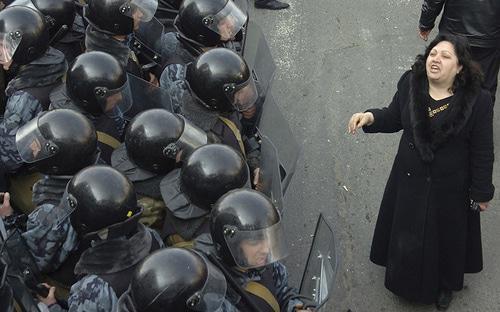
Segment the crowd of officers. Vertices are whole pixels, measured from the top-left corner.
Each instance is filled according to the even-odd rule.
[[[314,306],[288,284],[286,267],[280,262],[287,254],[280,212],[271,199],[259,191],[260,154],[257,128],[263,97],[240,50],[238,39],[248,20],[247,12],[231,0],[186,0],[182,2],[158,0],[91,0],[75,3],[70,0],[19,0],[9,3],[4,0],[0,16],[0,57],[5,85],[4,111],[0,126],[1,189],[3,196],[0,214],[7,233],[19,232],[23,243],[5,248],[5,236],[0,255],[15,263],[17,253],[27,252],[46,283],[32,288],[40,311],[312,311]],[[156,39],[161,59],[155,66],[144,66],[131,49],[134,34],[160,11],[177,14]]]

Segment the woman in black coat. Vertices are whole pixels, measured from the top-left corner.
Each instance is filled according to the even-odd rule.
[[[435,302],[439,309],[447,309],[452,297],[452,292],[463,288],[464,273],[475,273],[482,270],[482,253],[479,211],[485,210],[493,196],[492,174],[494,158],[493,137],[493,107],[489,93],[481,88],[481,74],[476,64],[472,62],[467,42],[464,38],[452,35],[439,35],[427,48],[424,55],[417,56],[415,65],[400,78],[397,91],[389,107],[354,114],[349,121],[348,129],[351,134],[361,127],[368,133],[391,133],[403,130],[397,154],[387,183],[376,224],[370,257],[372,262],[386,267],[385,286],[394,293],[407,299],[425,303]]]

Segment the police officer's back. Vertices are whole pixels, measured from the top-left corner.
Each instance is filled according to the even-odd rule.
[[[68,220],[78,237],[77,253],[80,255],[73,272],[82,278],[71,287],[68,303],[70,311],[112,311],[116,305],[118,298],[128,287],[132,273],[137,265],[148,255],[153,251],[162,247],[162,242],[155,232],[147,228],[138,222],[143,209],[138,207],[135,192],[133,186],[127,178],[113,168],[106,166],[91,166],[81,171],[73,177],[68,184],[66,192],[61,202],[60,208],[70,215]]]
[[[127,74],[116,58],[109,54],[102,52],[87,52],[77,57],[67,72],[66,83],[53,91],[51,95],[51,108],[64,108],[73,109],[83,113],[93,122],[98,132],[99,146],[101,150],[101,158],[106,163],[110,165],[111,153],[123,140],[123,133],[126,125],[125,114],[132,105],[132,97],[128,80]]]

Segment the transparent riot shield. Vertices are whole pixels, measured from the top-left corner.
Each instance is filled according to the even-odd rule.
[[[325,219],[320,213],[317,223],[312,244],[300,287],[300,294],[312,299],[315,303],[316,307],[315,311],[321,311],[325,304],[332,294],[334,286],[338,262],[334,234],[330,226]]]
[[[260,191],[269,197],[273,202],[281,213],[283,212],[283,193],[280,174],[280,166],[278,158],[278,153],[276,148],[269,138],[265,135],[261,135],[261,158],[259,182],[257,188]]]
[[[163,63],[162,52],[162,37],[165,31],[164,26],[158,19],[153,17],[149,22],[141,22],[138,29],[133,34],[131,43],[131,47],[139,59],[143,69],[148,70],[156,66],[162,67]]]
[[[156,86],[142,79],[130,74],[127,74],[130,86],[133,103],[132,107],[125,113],[126,119],[130,120],[136,115],[142,111],[154,108],[162,108],[172,112],[172,105],[170,97],[167,90]]]
[[[254,22],[250,20],[247,26],[243,46],[243,56],[248,66],[252,71],[252,73],[256,82],[259,87],[259,95],[265,97],[269,90],[273,81],[276,68],[270,49],[261,28]]]
[[[257,127],[260,133],[270,139],[274,144],[277,150],[280,164],[280,172],[282,183],[283,194],[285,194],[288,186],[295,171],[297,162],[301,151],[301,147],[295,139],[287,122],[276,103],[271,93],[270,92],[267,96],[262,108],[262,113]]]
[[[44,296],[48,294],[48,290],[37,282],[41,280],[35,263],[20,233],[16,228],[8,233],[2,219],[0,217],[0,294],[2,295],[0,299],[0,311],[14,311],[7,308],[13,305],[14,300],[21,312],[39,312],[33,293],[39,291],[42,296],[40,288],[45,290]]]

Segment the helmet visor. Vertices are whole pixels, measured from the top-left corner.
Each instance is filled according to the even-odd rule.
[[[214,32],[220,35],[222,41],[227,41],[234,40],[236,35],[243,27],[247,20],[247,15],[231,0],[229,0],[226,4],[223,9],[218,12],[215,16],[208,16],[203,19],[203,24],[208,28]]]
[[[245,82],[239,85],[229,84],[224,85],[224,89],[226,96],[238,112],[242,112],[246,111],[253,107],[255,103],[258,98],[258,94],[256,86],[254,81],[250,75],[250,78]]]
[[[249,231],[239,231],[236,227],[228,226],[224,227],[224,236],[229,249],[237,266],[244,269],[257,268],[262,267],[282,259],[287,255],[287,246],[285,237],[281,222],[279,222],[269,227],[264,229]]]
[[[38,127],[39,116],[38,118],[33,119],[20,128],[19,129],[16,134],[16,145],[21,158],[25,163],[33,163],[53,156],[58,153],[59,148],[55,143],[45,138],[40,131]]]
[[[222,305],[225,298],[227,285],[223,273],[213,264],[203,258],[207,267],[207,279],[202,289],[191,296],[186,303],[190,310],[203,312],[218,311]]]
[[[13,56],[21,42],[22,38],[22,34],[19,30],[15,32],[5,33],[0,33],[0,63],[3,64],[10,62],[12,60]]]
[[[208,138],[206,132],[196,126],[182,116],[178,115],[184,122],[184,128],[182,133],[178,140],[174,143],[171,143],[176,146],[172,146],[170,143],[165,149],[164,155],[172,159],[177,159],[177,154],[181,151],[180,160],[184,160],[197,148],[204,145],[208,144]]]
[[[122,87],[115,89],[110,90],[105,87],[96,87],[94,91],[96,98],[104,113],[111,118],[120,117],[124,115],[132,106],[132,96],[130,86],[128,80]]]
[[[143,22],[148,22],[153,18],[158,6],[158,0],[129,0],[120,6],[120,12],[124,15],[129,17],[135,20]]]

